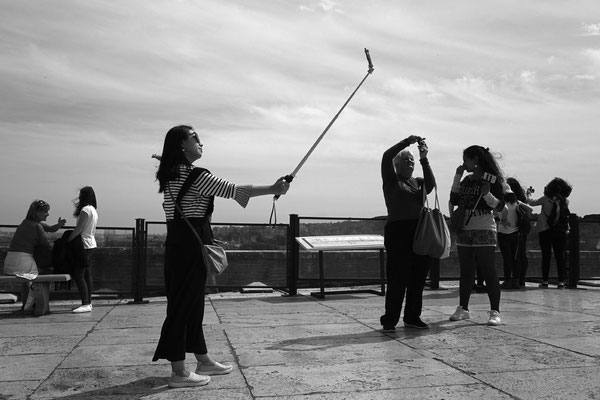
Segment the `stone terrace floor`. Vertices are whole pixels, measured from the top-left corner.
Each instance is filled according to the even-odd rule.
[[[25,316],[19,313],[19,304],[0,305],[0,399],[353,399],[600,399],[600,290],[596,288],[566,289],[540,289],[532,283],[524,290],[503,291],[501,306],[503,325],[496,327],[485,326],[489,305],[486,293],[471,296],[471,321],[452,322],[447,319],[458,303],[457,282],[441,282],[445,290],[425,291],[423,319],[430,324],[430,330],[415,330],[400,326],[393,333],[382,333],[379,318],[383,308],[384,297],[362,293],[331,295],[322,300],[310,296],[308,290],[296,297],[284,297],[280,293],[264,294],[223,293],[208,295],[205,328],[210,353],[220,361],[233,364],[236,369],[228,376],[214,376],[207,386],[188,389],[169,389],[166,384],[171,371],[168,362],[151,362],[165,311],[165,298],[153,298],[146,304],[128,304],[128,300],[95,300],[93,313],[76,315],[69,311],[78,304],[72,301],[51,301],[51,314],[40,317]],[[194,368],[193,355],[188,356],[188,367]]]

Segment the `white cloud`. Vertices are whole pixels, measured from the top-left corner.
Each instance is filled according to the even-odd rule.
[[[163,219],[152,173],[155,166],[149,154],[160,151],[165,132],[176,123],[192,123],[206,139],[206,153],[202,163],[235,182],[262,184],[291,171],[354,89],[367,70],[362,47],[370,48],[376,68],[313,154],[281,206],[280,212],[334,212],[341,203],[372,216],[384,213],[379,184],[378,165],[382,151],[414,131],[428,138],[441,193],[445,193],[464,146],[478,142],[504,153],[508,169],[540,188],[550,175],[562,172],[546,170],[548,155],[559,154],[581,136],[593,144],[600,118],[598,114],[600,51],[569,30],[600,9],[595,3],[561,5],[538,2],[513,4],[492,0],[492,5],[461,0],[452,7],[443,2],[380,2],[316,0],[285,2],[271,0],[179,2],[164,0],[133,0],[126,2],[60,0],[50,3],[7,2],[0,17],[0,137],[0,182],[14,181],[13,165],[19,165],[19,179],[29,184],[5,189],[15,195],[5,201],[7,215],[19,215],[33,193],[70,193],[64,201],[69,214],[74,186],[87,180],[97,182],[102,200],[102,223],[124,225],[133,217]],[[221,200],[217,211],[228,220],[264,220],[270,199],[256,200],[247,211]],[[593,212],[598,193],[585,193],[582,187],[574,191],[573,204]],[[570,175],[589,175],[590,166],[560,164],[557,168]],[[368,201],[347,195],[357,188],[356,181],[368,187]],[[584,24],[580,29],[594,36],[599,24]],[[315,186],[328,201],[315,201]],[[78,166],[74,173],[62,173],[75,162]],[[537,151],[523,153],[523,142]],[[119,202],[127,191],[127,204]]]
[[[577,80],[590,81],[594,81],[596,80],[596,76],[594,75],[575,75],[574,79],[575,78]]]
[[[300,5],[300,10],[304,11],[313,12],[318,11],[316,10],[321,10],[325,12],[332,12],[343,13],[342,9],[339,7],[339,3],[335,1],[331,0],[314,0]]]
[[[596,23],[588,24],[582,23],[581,26],[582,36],[600,36],[600,23]]]
[[[600,67],[600,49],[596,49],[588,48],[583,51],[584,56],[596,67]]]
[[[525,83],[528,84],[535,82],[537,77],[535,71],[522,71],[520,75],[521,80]]]

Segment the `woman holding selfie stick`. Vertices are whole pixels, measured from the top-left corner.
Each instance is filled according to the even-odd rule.
[[[156,175],[160,191],[164,196],[163,206],[167,223],[167,235],[165,244],[164,275],[167,300],[167,313],[153,360],[165,359],[170,361],[172,373],[168,385],[173,388],[192,387],[206,385],[210,380],[210,375],[224,375],[230,373],[234,367],[217,362],[209,355],[202,326],[204,313],[207,272],[199,242],[183,218],[185,216],[205,244],[210,244],[213,240],[210,224],[215,196],[234,200],[244,208],[252,197],[268,195],[283,195],[289,190],[289,183],[281,178],[271,185],[238,185],[211,174],[208,170],[194,167],[193,163],[203,156],[203,143],[193,128],[187,125],[178,125],[169,130],[165,136],[162,154],[154,157],[161,159]],[[188,370],[185,364],[186,353],[194,353],[197,362],[194,372]]]
[[[473,285],[474,275],[478,264],[486,284],[490,305],[488,325],[497,325],[501,323],[499,308],[500,298],[500,286],[495,267],[494,258],[497,241],[496,232],[496,225],[493,214],[494,210],[500,211],[504,209],[503,182],[501,172],[494,157],[487,148],[474,144],[463,151],[463,163],[457,168],[450,195],[450,213],[454,212],[454,206],[462,207],[466,211],[464,219],[464,225],[457,233],[456,240],[460,266],[460,302],[454,313],[450,316],[450,320],[456,321],[470,318],[468,306]],[[461,180],[465,171],[471,173]]]

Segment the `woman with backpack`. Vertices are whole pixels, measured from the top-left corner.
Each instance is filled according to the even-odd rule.
[[[539,287],[544,288],[548,288],[551,253],[553,249],[557,266],[558,280],[557,288],[561,289],[565,287],[565,273],[566,267],[565,254],[567,235],[569,228],[568,220],[570,212],[568,206],[568,198],[572,191],[572,186],[562,178],[556,177],[548,183],[544,189],[544,194],[541,198],[534,200],[528,198],[528,204],[532,206],[542,206],[535,227],[538,235],[542,257],[542,282]]]

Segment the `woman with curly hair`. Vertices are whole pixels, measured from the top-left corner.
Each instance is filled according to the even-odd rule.
[[[561,289],[565,287],[565,273],[566,267],[565,254],[567,235],[569,228],[568,219],[570,212],[568,206],[569,203],[568,198],[572,191],[572,186],[562,178],[556,177],[548,183],[544,189],[544,195],[538,199],[528,199],[528,204],[532,206],[540,206],[542,207],[537,220],[535,228],[538,233],[538,237],[542,256],[542,282],[539,286],[542,288],[548,288],[548,283],[551,255],[553,249],[557,266],[558,280],[557,288]]]

